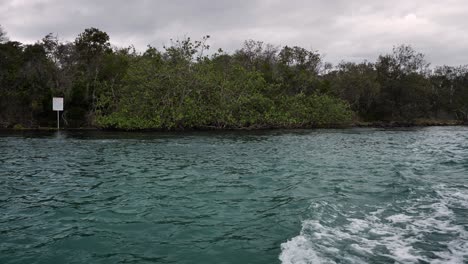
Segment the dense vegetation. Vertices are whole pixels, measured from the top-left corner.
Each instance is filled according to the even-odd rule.
[[[193,41],[189,38],[179,41],[173,41],[171,45],[160,50],[150,46],[142,54],[133,48],[118,48],[111,46],[107,33],[94,28],[87,29],[72,42],[61,42],[51,33],[35,44],[24,44],[8,39],[6,33],[0,27],[0,127],[27,127],[54,126],[55,121],[50,99],[54,96],[64,96],[65,108],[62,119],[67,127],[95,127],[129,129],[166,129],[225,128],[312,127],[349,124],[358,121],[384,121],[412,122],[419,119],[452,119],[468,122],[468,66],[430,68],[423,55],[404,45],[395,47],[392,54],[380,55],[376,62],[343,62],[336,66],[324,62],[321,54],[299,47],[278,47],[250,40],[245,42],[243,47],[231,54],[222,51],[210,52],[207,44],[208,36],[199,41]]]

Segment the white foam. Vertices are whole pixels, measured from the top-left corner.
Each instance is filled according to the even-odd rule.
[[[407,215],[401,214],[397,214],[387,217],[386,219],[393,222],[394,223],[400,223],[407,222],[413,219],[412,218],[412,217]]]
[[[337,261],[349,263],[365,263],[369,261],[369,257],[378,255],[392,259],[398,263],[418,263],[422,261],[430,263],[439,263],[462,264],[468,260],[468,233],[462,225],[457,224],[453,207],[468,209],[468,192],[463,190],[447,188],[439,185],[436,190],[438,197],[430,197],[406,201],[408,206],[402,208],[400,213],[391,215],[385,215],[386,209],[391,209],[392,205],[387,205],[383,208],[378,208],[363,218],[349,218],[347,223],[336,226],[317,220],[307,220],[302,223],[301,234],[280,245],[282,250],[280,260],[285,264],[326,263],[333,263]],[[423,252],[417,246],[417,242],[424,243],[428,242],[425,236],[432,233],[450,235],[451,241],[438,241],[445,250],[430,252],[439,259],[427,258],[427,252]],[[335,213],[346,215],[346,211],[341,210]],[[327,209],[339,210],[336,206]],[[322,202],[318,207],[328,205]],[[316,204],[310,208],[318,208]]]
[[[369,228],[368,222],[362,219],[357,219],[353,218],[348,220],[352,223],[348,224],[347,229],[352,233],[356,233],[361,232],[368,228]]]
[[[293,238],[285,243],[281,244],[281,248],[282,252],[279,258],[283,264],[302,264],[319,263],[317,264],[326,263],[336,263],[334,262],[328,261],[319,257],[317,253],[313,249],[311,241],[304,236],[300,235]]]

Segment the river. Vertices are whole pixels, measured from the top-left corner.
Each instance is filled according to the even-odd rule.
[[[428,127],[424,128],[396,129],[280,130],[240,132],[133,133],[117,132],[0,132],[0,263],[275,263],[294,264],[317,263],[468,263],[468,127]]]

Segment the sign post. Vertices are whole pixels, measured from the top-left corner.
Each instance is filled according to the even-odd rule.
[[[57,111],[57,130],[61,129],[60,128],[60,126],[59,115],[60,111],[63,111],[63,97],[53,97],[53,110],[56,111]]]

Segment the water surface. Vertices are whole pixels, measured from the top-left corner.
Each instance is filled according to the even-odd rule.
[[[33,133],[0,133],[0,263],[468,263],[468,128],[464,127],[427,128],[383,130],[373,129],[270,131],[266,132],[130,133],[88,132]]]

